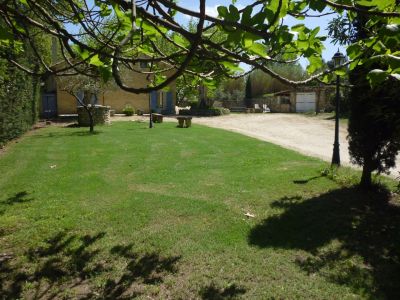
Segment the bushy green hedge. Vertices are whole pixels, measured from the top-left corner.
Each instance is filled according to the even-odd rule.
[[[179,110],[179,115],[183,115],[200,116],[218,116],[225,115],[230,113],[230,110],[226,108],[215,108],[201,109],[192,107],[191,109],[187,109]]]
[[[31,128],[32,125],[37,121],[38,111],[38,102],[40,98],[40,83],[39,79],[33,77],[11,65],[7,61],[0,59],[0,146],[9,140],[17,137]]]
[[[127,116],[133,116],[135,112],[135,110],[132,106],[128,105],[126,105],[123,110],[123,113]]]

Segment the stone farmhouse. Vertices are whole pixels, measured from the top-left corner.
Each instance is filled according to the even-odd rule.
[[[140,110],[144,113],[149,113],[151,109],[154,112],[165,114],[175,114],[176,92],[175,81],[169,85],[167,91],[155,91],[150,93],[138,94],[129,93],[121,89],[114,84],[110,84],[100,93],[92,97],[91,104],[97,105],[108,106],[117,113],[121,113],[126,106],[131,106],[136,110]],[[40,104],[40,113],[43,118],[53,118],[62,115],[72,115],[77,114],[77,107],[80,105],[72,95],[62,88],[64,81],[68,81],[69,77],[58,77],[50,76],[44,84],[42,96],[42,101]],[[124,82],[128,85],[136,87],[140,87],[147,86],[150,82],[147,75],[131,71],[127,71],[123,73]],[[147,66],[143,64],[139,64],[135,67],[146,70]]]

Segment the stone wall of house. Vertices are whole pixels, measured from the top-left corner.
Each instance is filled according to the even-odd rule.
[[[72,95],[67,92],[62,90],[58,87],[57,90],[57,113],[60,114],[76,114],[77,112],[77,101]]]
[[[149,113],[149,93],[143,93],[137,94],[124,91],[114,84],[111,84],[106,87],[104,92],[102,92],[97,95],[98,105],[109,106],[117,113],[122,113],[124,108],[128,105],[138,110],[138,109],[146,113]],[[57,88],[57,106],[58,114],[77,114],[77,102],[75,98],[58,87]],[[122,73],[122,77],[125,84],[131,87],[138,88],[147,87],[151,82],[152,78],[144,74],[134,72],[126,70]],[[173,106],[175,106],[176,100],[176,86],[175,82],[171,82],[168,86],[170,92],[172,92],[173,98]],[[164,72],[167,77],[172,75],[174,71]],[[138,70],[140,68],[139,64],[135,66]],[[60,80],[68,80],[68,78],[66,77]]]
[[[104,106],[96,105],[92,107],[91,108],[95,125],[104,124],[110,124],[110,107],[108,106]],[[89,126],[90,124],[90,120],[88,112],[87,112],[83,106],[79,106],[77,107],[78,117],[78,124],[81,126]]]

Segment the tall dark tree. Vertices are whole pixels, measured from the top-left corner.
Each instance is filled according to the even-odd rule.
[[[247,108],[249,108],[253,107],[253,100],[252,89],[251,78],[250,74],[247,78],[246,82],[245,91],[245,97],[244,101]]]
[[[350,103],[349,134],[348,138],[350,155],[353,162],[363,167],[361,182],[361,186],[368,188],[372,186],[371,175],[373,171],[384,172],[395,166],[395,160],[400,148],[400,84],[394,79],[387,81],[378,87],[374,88],[370,88],[370,84],[365,78],[365,73],[368,72],[368,68],[358,67],[350,73],[350,81],[354,86],[351,91],[350,95],[351,99]]]
[[[350,105],[349,123],[348,132],[349,150],[352,162],[363,167],[360,185],[365,188],[370,188],[372,185],[372,174],[375,170],[379,173],[385,173],[391,168],[395,166],[395,160],[400,148],[400,101],[398,100],[400,96],[400,85],[398,81],[393,78],[382,82],[380,85],[371,86],[371,82],[367,79],[370,72],[375,69],[384,69],[388,67],[383,61],[378,60],[374,63],[369,63],[357,66],[349,74],[349,81],[352,86],[349,97],[350,99],[349,107]],[[331,23],[330,32],[336,41],[342,44],[354,43],[360,40],[368,38],[370,34],[366,26],[369,19],[368,16],[360,14],[357,18],[351,21],[344,21],[342,17]],[[368,49],[360,57],[360,59],[371,57],[375,54],[373,49]],[[341,27],[351,34],[343,34],[344,30],[337,30]],[[379,22],[376,26],[382,26]]]

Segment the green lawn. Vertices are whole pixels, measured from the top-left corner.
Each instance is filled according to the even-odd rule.
[[[0,157],[0,299],[71,299],[130,299],[136,297],[146,299],[231,299],[235,297],[249,299],[311,299],[400,298],[400,214],[398,206],[383,204],[385,195],[361,192],[349,185],[344,186],[320,175],[326,163],[271,144],[230,132],[195,125],[189,129],[176,128],[174,123],[156,124],[156,128],[148,129],[146,123],[122,122],[97,128],[97,134],[91,135],[81,128],[48,128],[37,130],[11,145]],[[339,178],[343,182],[350,182],[356,173],[345,168]],[[245,217],[245,213],[255,214],[254,218]]]

